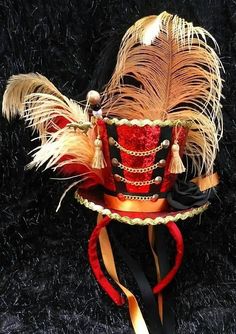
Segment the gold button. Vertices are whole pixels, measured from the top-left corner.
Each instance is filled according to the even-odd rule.
[[[115,141],[113,137],[109,137],[109,143],[112,147],[115,143]]]
[[[161,167],[164,167],[166,163],[166,160],[165,159],[161,159],[158,164],[160,168]]]
[[[114,178],[117,182],[120,182],[121,180],[121,176],[117,174],[116,175],[115,173]]]
[[[165,149],[169,147],[170,145],[170,141],[166,139],[166,141],[165,139],[162,143],[162,147]]]
[[[117,196],[119,200],[124,201],[125,199],[125,195],[121,193],[118,193]]]
[[[152,202],[158,201],[157,200],[159,196],[158,194],[154,194],[151,199]]]
[[[119,162],[116,158],[113,158],[111,161],[113,166],[116,166],[114,167],[118,166]]]
[[[155,179],[155,184],[160,184],[162,180],[162,177],[161,176],[157,176]]]

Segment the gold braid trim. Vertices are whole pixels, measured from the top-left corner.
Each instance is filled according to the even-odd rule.
[[[193,122],[190,120],[178,120],[180,119],[174,120],[163,120],[165,121],[159,120],[152,120],[154,121],[147,119],[134,119],[130,120],[126,119],[110,118],[106,117],[103,119],[106,124],[111,125],[121,125],[136,126],[143,127],[147,125],[152,126],[158,126],[162,127],[171,126],[169,127],[181,126],[185,127],[190,128]]]
[[[180,219],[182,220],[186,220],[187,218],[191,218],[195,216],[200,214],[206,210],[210,204],[209,202],[197,208],[195,208],[183,213],[179,213],[174,216],[168,215],[165,217],[156,217],[155,219],[149,218],[142,219],[138,218],[131,218],[127,216],[122,216],[117,213],[112,213],[109,209],[105,209],[103,206],[95,204],[96,203],[91,202],[84,198],[76,192],[75,194],[75,198],[79,203],[83,205],[87,208],[93,211],[95,211],[103,215],[106,215],[112,219],[114,219],[120,222],[125,223],[131,225],[149,225],[166,224],[170,221],[176,222]]]

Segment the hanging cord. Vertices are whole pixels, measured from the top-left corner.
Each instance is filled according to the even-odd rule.
[[[168,254],[167,231],[164,225],[159,225],[155,226],[149,225],[148,228],[148,233],[150,246],[153,256],[156,268],[157,278],[158,281],[167,274],[170,269]],[[160,317],[164,328],[167,334],[175,334],[175,316],[173,308],[174,308],[172,295],[170,289],[166,288],[166,289],[157,295],[158,304]]]
[[[105,216],[104,218],[100,215],[98,215],[98,219],[97,223],[98,223],[94,229],[90,237],[88,247],[88,251],[89,261],[94,274],[96,279],[101,286],[114,302],[118,305],[123,305],[125,302],[125,300],[121,295],[111,284],[107,279],[104,274],[101,268],[98,257],[97,250],[97,245],[99,237],[99,235],[102,229],[109,224],[111,220],[109,217]]]
[[[184,246],[182,234],[177,226],[174,222],[170,222],[165,225],[168,229],[171,235],[174,239],[176,243],[176,254],[174,266],[172,268],[164,278],[154,286],[153,291],[156,294],[160,293],[173,279],[177,272],[182,262],[183,255],[184,251]]]

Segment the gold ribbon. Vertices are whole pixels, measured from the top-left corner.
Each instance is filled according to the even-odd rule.
[[[166,200],[162,198],[155,201],[149,200],[142,201],[140,200],[133,200],[125,199],[124,201],[120,200],[117,196],[113,196],[106,194],[104,194],[104,198],[106,206],[115,210],[123,211],[128,212],[157,212],[164,211],[168,208],[168,204]]]
[[[195,182],[193,183],[197,184],[201,191],[204,191],[210,188],[214,187],[219,184],[220,180],[219,176],[216,171],[215,173],[212,174],[204,177],[197,177],[191,180],[191,182]]]
[[[150,247],[152,252],[155,264],[157,275],[157,277],[158,283],[161,279],[160,266],[158,257],[155,251],[154,250],[155,236],[154,231],[154,227],[153,225],[149,225],[148,228],[148,235]],[[158,306],[159,314],[162,324],[163,322],[163,297],[161,293],[159,293],[158,296]]]
[[[107,271],[111,277],[115,282],[122,290],[127,297],[129,309],[130,317],[135,333],[136,334],[149,334],[147,327],[135,296],[124,286],[120,282],[117,273],[115,263],[111,246],[108,234],[105,226],[101,231],[99,237],[101,252],[104,264]],[[99,214],[97,220],[97,225],[101,220],[103,215]]]

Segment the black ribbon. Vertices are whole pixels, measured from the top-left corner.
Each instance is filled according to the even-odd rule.
[[[145,275],[140,267],[134,259],[129,255],[125,249],[120,243],[111,229],[111,226],[108,226],[108,231],[112,238],[114,244],[117,250],[129,268],[133,275],[137,283],[141,293],[143,302],[147,316],[148,326],[150,334],[170,334],[165,331],[162,325],[158,311],[157,305],[154,294],[153,295],[152,289]],[[116,224],[112,224],[113,226]]]

